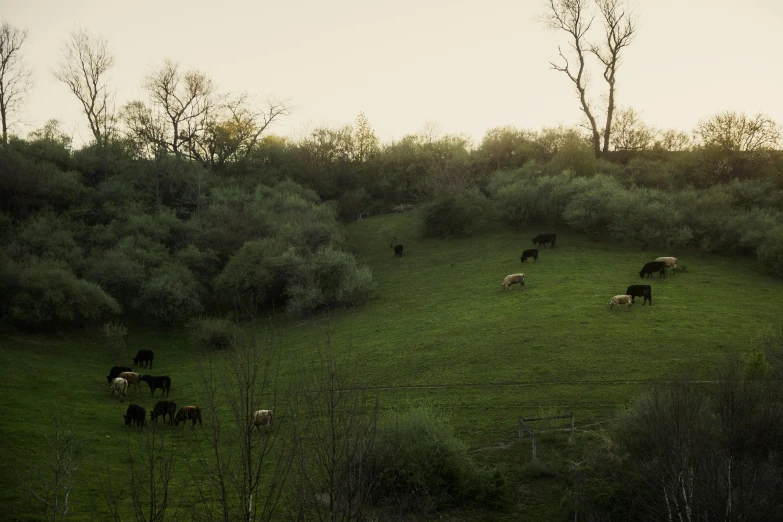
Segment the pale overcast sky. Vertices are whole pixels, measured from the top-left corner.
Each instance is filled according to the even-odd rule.
[[[361,110],[384,142],[420,130],[426,122],[437,122],[445,133],[468,133],[478,142],[487,129],[505,124],[531,129],[580,123],[579,105],[565,76],[550,69],[549,62],[556,58],[557,43],[566,44],[565,36],[546,29],[539,20],[546,7],[545,0],[393,0],[222,1],[0,0],[0,17],[29,31],[24,58],[34,68],[36,84],[26,103],[24,133],[55,117],[63,121],[78,143],[91,137],[76,98],[51,75],[68,32],[80,27],[107,36],[116,61],[112,73],[119,105],[135,98],[146,99],[140,86],[143,76],[167,57],[209,73],[221,91],[248,91],[263,100],[270,95],[290,100],[296,111],[271,129],[275,134],[296,135],[313,126],[350,124]],[[635,108],[648,123],[691,131],[699,119],[722,110],[763,112],[783,124],[783,77],[781,27],[783,20],[783,0],[634,0],[639,27],[637,39],[626,51],[617,84],[618,104]],[[591,61],[593,86],[605,88],[596,63]]]

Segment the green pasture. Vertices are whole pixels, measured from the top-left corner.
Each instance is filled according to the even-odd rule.
[[[758,335],[778,322],[783,308],[783,282],[764,275],[753,259],[704,255],[694,252],[642,251],[622,245],[596,242],[581,234],[558,230],[558,247],[541,249],[538,263],[521,264],[518,258],[541,228],[517,232],[494,224],[472,239],[424,239],[417,212],[373,217],[348,227],[349,245],[361,263],[371,266],[378,287],[374,301],[363,307],[306,320],[279,317],[265,323],[258,336],[273,337],[282,354],[278,391],[283,395],[330,334],[333,348],[344,357],[350,347],[351,371],[357,383],[377,392],[383,409],[425,402],[444,412],[479,461],[501,465],[513,480],[518,498],[511,513],[482,514],[469,512],[454,517],[543,520],[560,518],[559,490],[528,483],[520,470],[530,458],[530,445],[515,445],[519,417],[574,411],[579,435],[599,428],[654,382],[674,378],[686,371],[710,379],[712,370],[729,355],[750,352]],[[72,420],[89,445],[82,455],[80,482],[74,496],[77,520],[100,520],[102,476],[122,465],[128,438],[138,434],[123,425],[122,414],[130,401],[152,408],[147,387],[122,404],[109,397],[105,375],[115,362],[132,366],[131,358],[140,347],[155,351],[153,374],[169,374],[173,381],[171,399],[183,406],[201,401],[195,357],[185,330],[161,330],[131,326],[126,361],[113,361],[95,331],[64,335],[19,335],[0,337],[0,468],[0,513],[23,505],[14,472],[41,464],[47,451],[45,439],[55,410]],[[643,264],[661,255],[677,255],[687,270],[665,279],[652,278],[653,306],[641,306],[640,298],[630,312],[607,308],[612,296],[624,293],[627,285],[643,283],[637,273]],[[502,277],[520,271],[527,275],[527,287],[501,291]],[[180,436],[184,451],[199,439],[187,427]],[[403,258],[396,258],[389,244],[392,235],[405,247]]]

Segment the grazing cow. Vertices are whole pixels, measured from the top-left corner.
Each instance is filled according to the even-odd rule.
[[[545,234],[540,234],[533,238],[532,242],[538,246],[544,245],[551,242],[551,247],[555,249],[556,243],[556,238],[557,234],[553,233],[547,233]]]
[[[526,263],[528,258],[530,257],[534,258],[534,261],[537,262],[539,251],[538,249],[528,249],[524,250],[520,259],[521,262]]]
[[[644,297],[643,306],[649,301],[650,305],[652,305],[651,289],[651,285],[631,285],[626,289],[626,294],[631,296],[632,300],[632,305],[635,301],[635,297]]]
[[[140,374],[132,372],[122,372],[119,376],[127,381],[129,385],[133,385],[135,389],[140,389],[141,383],[141,378]]]
[[[609,304],[610,306],[610,311],[616,304],[619,308],[620,305],[626,305],[626,311],[629,311],[632,303],[632,296],[628,295],[618,295],[613,297]]]
[[[151,390],[151,395],[154,397],[155,390],[160,388],[165,396],[168,396],[171,385],[171,380],[169,376],[161,376],[143,375],[140,380],[147,383]]]
[[[128,383],[126,379],[120,377],[116,377],[112,382],[110,390],[110,395],[116,395],[123,403],[128,387]]]
[[[201,414],[199,406],[187,406],[179,409],[176,415],[174,420],[175,426],[178,426],[179,422],[185,422],[188,420],[192,420],[192,429],[194,429],[196,423],[198,420],[199,425],[203,427]]]
[[[402,257],[403,252],[403,248],[404,248],[402,244],[398,244],[393,247],[395,255],[395,256],[400,257]]]
[[[525,282],[525,273],[519,273],[517,274],[512,274],[505,277],[501,285],[504,291],[508,288],[515,284],[519,284],[520,288],[524,290]]]
[[[252,419],[252,425],[260,431],[260,426],[271,426],[273,421],[273,414],[272,410],[258,410],[253,414]]]
[[[665,266],[666,266],[664,262],[655,261],[646,263],[642,269],[639,273],[641,278],[644,279],[645,275],[648,275],[648,278],[651,278],[653,273],[659,272],[659,277],[665,277]]]
[[[147,368],[147,363],[149,363],[149,369],[152,369],[152,365],[154,357],[154,354],[151,350],[143,349],[138,351],[136,357],[133,358],[134,365],[138,365],[143,368]]]
[[[678,259],[677,257],[659,257],[654,261],[660,262],[664,262],[667,268],[672,268],[672,273],[676,275]]]
[[[141,429],[145,424],[145,420],[146,412],[144,408],[140,406],[135,404],[128,405],[128,407],[124,416],[126,426],[130,427],[133,422]]]
[[[114,379],[124,372],[130,372],[133,370],[127,367],[121,366],[113,366],[107,376],[107,384],[111,384]]]
[[[162,416],[165,422],[167,414],[169,418],[168,424],[173,424],[175,415],[177,410],[176,407],[176,403],[172,401],[162,400],[156,403],[153,410],[151,412],[151,420],[157,422],[157,418]]]

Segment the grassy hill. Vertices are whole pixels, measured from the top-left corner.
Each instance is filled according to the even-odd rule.
[[[542,248],[538,263],[520,264],[519,256],[539,229],[517,233],[501,226],[491,227],[472,239],[422,239],[420,218],[415,212],[374,217],[349,226],[349,243],[360,262],[370,265],[378,285],[376,299],[367,306],[302,321],[280,316],[269,323],[283,355],[279,385],[282,390],[308,365],[330,332],[332,345],[343,355],[350,346],[353,374],[379,395],[382,408],[425,402],[444,412],[479,461],[499,464],[507,470],[519,498],[511,513],[492,514],[493,519],[560,519],[560,487],[544,478],[540,484],[522,471],[530,458],[530,445],[515,445],[519,417],[574,411],[577,428],[595,430],[654,382],[678,376],[686,368],[705,378],[728,354],[749,352],[757,335],[778,320],[783,309],[783,283],[764,275],[751,259],[699,255],[695,252],[639,251],[626,246],[595,242],[580,234],[558,230],[558,248]],[[0,338],[0,419],[0,467],[16,470],[41,463],[46,445],[45,437],[54,410],[66,415],[90,442],[82,463],[83,477],[73,495],[79,512],[74,520],[94,520],[89,514],[100,506],[101,474],[121,464],[130,432],[121,421],[125,406],[109,398],[105,376],[113,362],[94,332],[65,335],[19,335]],[[130,327],[127,363],[139,347],[156,351],[155,372],[170,374],[173,381],[171,398],[182,405],[197,402],[200,396],[195,359],[185,331]],[[687,270],[665,279],[653,278],[653,307],[637,304],[628,312],[608,309],[609,299],[640,280],[638,273],[643,263],[661,255],[677,255]],[[0,506],[19,505],[19,493],[13,472],[0,474]],[[526,272],[528,286],[503,292],[499,286],[505,274]],[[557,458],[563,447],[560,440],[538,449],[543,458]],[[406,247],[403,258],[395,258],[388,241],[392,235]],[[145,389],[134,401],[151,409],[153,402]],[[487,514],[465,513],[458,518],[484,519]],[[185,430],[182,443],[192,445],[192,436]]]

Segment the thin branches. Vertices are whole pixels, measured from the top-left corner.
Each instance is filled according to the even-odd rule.
[[[17,112],[24,98],[33,86],[32,70],[21,61],[21,49],[27,39],[27,31],[16,28],[4,20],[0,26],[0,122],[2,126],[2,145],[7,143],[8,130],[19,120],[11,120],[11,115]]]

